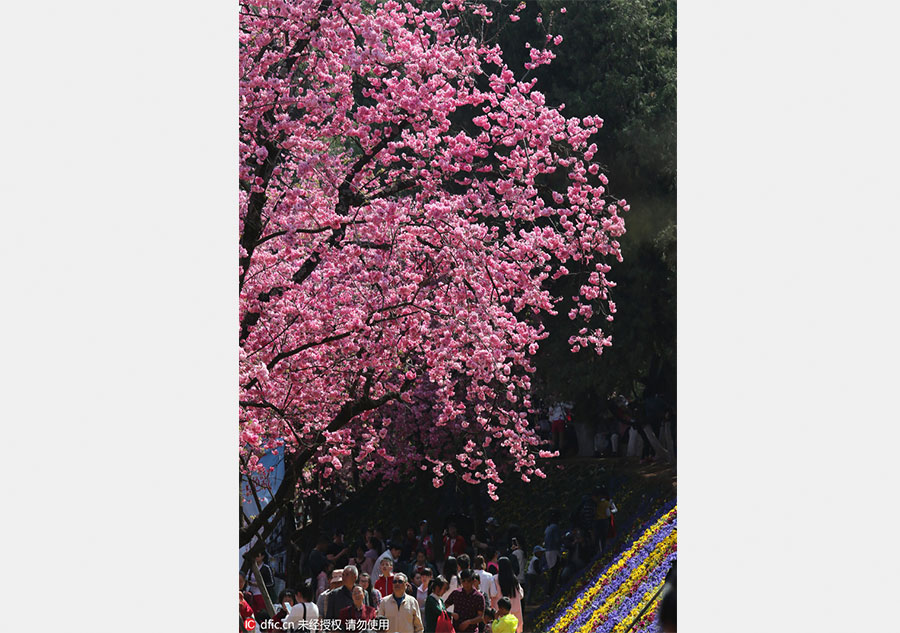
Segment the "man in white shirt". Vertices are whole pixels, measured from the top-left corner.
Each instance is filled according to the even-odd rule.
[[[493,596],[493,576],[485,570],[485,561],[483,555],[477,555],[473,560],[474,570],[479,579],[479,590],[488,598],[489,604]]]
[[[428,596],[428,587],[433,577],[433,573],[430,568],[427,568],[420,573],[421,577],[421,584],[416,590],[416,598],[420,606],[420,610],[424,610],[426,601]]]
[[[387,630],[391,633],[423,633],[424,628],[418,601],[406,593],[407,576],[402,573],[394,573],[393,578],[393,594],[383,598],[377,609],[377,616],[387,618],[389,622]]]

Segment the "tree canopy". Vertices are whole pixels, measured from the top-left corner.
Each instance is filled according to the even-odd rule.
[[[240,543],[265,535],[296,494],[315,495],[352,470],[357,477],[399,480],[414,471],[430,471],[436,486],[454,472],[470,483],[485,483],[492,496],[506,471],[525,479],[540,475],[538,442],[527,420],[535,355],[547,333],[544,320],[557,314],[563,288],[569,293],[566,316],[578,325],[567,341],[569,349],[603,351],[611,342],[604,329],[616,310],[607,273],[620,258],[627,202],[610,196],[596,141],[603,122],[599,116],[567,117],[538,90],[532,73],[550,63],[561,40],[551,33],[530,48],[522,65],[507,65],[502,48],[490,39],[491,25],[518,17],[524,5],[488,5],[450,0],[429,11],[422,4],[352,0],[273,0],[242,4],[240,26],[240,412],[242,476],[250,495],[266,482],[260,454],[279,451],[285,454],[285,478],[257,517],[246,517]]]

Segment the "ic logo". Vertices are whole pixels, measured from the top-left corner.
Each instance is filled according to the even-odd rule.
[[[251,632],[255,631],[257,623],[253,617],[249,617],[244,620],[244,627],[246,631]]]

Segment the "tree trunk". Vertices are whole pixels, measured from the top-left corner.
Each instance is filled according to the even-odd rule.
[[[285,519],[284,539],[286,552],[285,571],[285,578],[287,586],[293,588],[299,588],[300,572],[299,560],[301,552],[296,542],[296,538],[298,535],[296,528],[296,510],[293,502],[288,503],[288,514]]]
[[[259,568],[255,560],[253,560],[251,566],[257,586],[262,594],[266,607],[268,613],[271,618],[275,618],[275,609],[262,578]]]

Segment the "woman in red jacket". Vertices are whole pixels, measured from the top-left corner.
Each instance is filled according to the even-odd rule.
[[[347,625],[350,620],[365,621],[369,621],[375,618],[376,614],[376,608],[365,605],[365,593],[361,586],[357,585],[353,588],[351,596],[354,603],[350,606],[344,607],[340,612],[339,616],[343,623],[343,631],[358,630],[358,626],[352,628]]]

